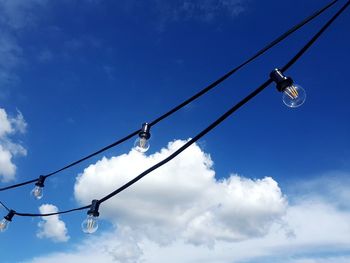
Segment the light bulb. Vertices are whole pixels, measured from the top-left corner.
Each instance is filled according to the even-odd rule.
[[[34,198],[34,199],[39,200],[43,197],[43,192],[44,184],[46,177],[42,175],[37,179],[37,183],[36,181],[35,186],[33,189],[30,193]]]
[[[93,233],[97,231],[98,227],[98,221],[97,219],[98,217],[91,214],[88,214],[87,218],[82,222],[82,229],[84,233],[92,234]]]
[[[0,232],[5,232],[8,228],[10,221],[4,218],[4,220],[3,218],[0,222]]]
[[[284,89],[283,92],[283,101],[286,106],[293,108],[299,107],[300,106],[305,102],[306,98],[306,93],[304,89],[300,86],[295,84],[292,84]]]
[[[7,230],[11,221],[12,221],[12,219],[16,213],[14,210],[9,210],[9,212],[0,222],[0,232],[3,232]]]
[[[285,105],[289,107],[294,108],[301,106],[305,101],[306,99],[306,93],[304,89],[300,86],[294,83],[293,79],[289,77],[286,77],[280,69],[275,69],[270,73],[270,77],[276,84],[276,86],[278,91],[283,93],[283,101]]]
[[[31,194],[36,200],[40,200],[43,196],[43,187],[39,186],[36,185],[31,192]]]
[[[150,147],[149,140],[151,136],[150,131],[151,126],[147,123],[143,123],[142,126],[142,127],[134,144],[134,149],[142,153],[146,152]]]
[[[82,229],[84,233],[92,234],[93,233],[98,229],[98,221],[97,219],[99,215],[98,209],[99,211],[99,206],[100,204],[98,200],[92,200],[92,202],[89,210],[87,213],[88,216],[87,217],[82,223]]]
[[[144,137],[141,137],[137,138],[134,144],[134,148],[138,151],[142,153],[146,152],[150,147],[149,140]]]

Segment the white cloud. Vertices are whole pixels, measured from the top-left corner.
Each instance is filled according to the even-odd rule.
[[[271,178],[253,180],[234,175],[224,180],[216,180],[211,157],[195,145],[157,171],[148,175],[129,189],[107,202],[101,205],[101,217],[113,223],[113,229],[88,238],[65,253],[57,253],[46,255],[27,261],[28,263],[85,262],[90,263],[98,261],[106,263],[119,262],[160,262],[209,263],[246,262],[316,263],[335,262],[348,262],[350,250],[350,211],[343,209],[332,200],[336,198],[341,199],[340,203],[349,202],[349,195],[342,194],[336,197],[333,191],[328,198],[319,198],[318,194],[298,195],[304,197],[295,199],[292,204],[288,204],[276,182]],[[174,141],[159,152],[148,156],[132,151],[130,153],[108,159],[104,157],[94,165],[90,165],[77,179],[75,187],[75,196],[78,201],[85,204],[120,186],[131,178],[169,154],[182,145],[185,141]],[[342,185],[344,189],[349,188],[349,182]],[[324,189],[320,184],[308,183]]]
[[[12,180],[16,171],[16,167],[12,162],[12,156],[11,152],[3,148],[1,144],[0,147],[0,179],[2,175],[2,181],[8,181]]]
[[[218,241],[214,247],[209,249],[205,246],[196,246],[179,239],[167,245],[160,245],[146,238],[139,238],[132,230],[117,229],[111,233],[101,233],[91,239],[87,239],[83,243],[66,253],[56,253],[38,257],[26,263],[50,263],[63,262],[68,263],[81,262],[92,263],[99,259],[99,262],[110,263],[120,262],[171,263],[183,262],[188,263],[200,262],[207,263],[225,263],[229,262],[236,263],[278,262],[283,263],[341,263],[350,262],[349,251],[350,242],[349,237],[350,215],[349,211],[340,211],[330,204],[324,203],[317,203],[311,204],[308,199],[289,207],[283,219],[283,225],[275,223],[267,235],[238,242]]]
[[[350,196],[350,179],[348,174],[343,172],[336,171],[332,171],[318,176],[314,179],[309,181],[303,181],[297,182],[297,187],[294,187],[291,191],[295,197],[296,200],[301,199],[313,199],[317,201],[321,200],[326,200],[331,203],[337,207],[345,209],[350,209],[350,202],[349,204]],[[343,187],[348,185],[349,187]]]
[[[350,261],[350,256],[340,256],[338,257],[327,257],[323,258],[307,259],[308,258],[304,259],[304,258],[293,260],[288,261],[287,263],[349,263]]]
[[[22,155],[26,155],[27,153],[26,149],[20,144],[12,141],[11,136],[17,133],[24,133],[27,125],[24,119],[22,114],[18,111],[16,117],[9,117],[4,109],[0,108],[0,181],[7,182],[15,179],[16,167],[12,160],[14,156]]]
[[[5,136],[7,134],[11,133],[13,131],[12,127],[11,122],[8,118],[6,111],[4,109],[0,108],[0,124],[1,122],[0,129],[0,138]]]
[[[37,237],[40,238],[45,238],[50,239],[55,242],[65,242],[69,240],[69,237],[67,233],[68,232],[66,226],[64,222],[60,220],[58,215],[53,215],[55,216],[43,217],[42,218],[42,222],[41,220],[38,224],[39,229],[37,233]],[[56,206],[49,204],[44,204],[39,207],[39,210],[41,214],[50,213],[54,213],[58,212],[58,208]]]
[[[225,180],[217,181],[212,167],[213,163],[209,155],[206,154],[196,144],[172,161],[143,179],[129,189],[100,206],[102,217],[108,219],[120,228],[129,227],[133,229],[137,229],[138,233],[161,244],[167,244],[177,238],[182,238],[188,242],[195,244],[205,244],[211,246],[218,240],[236,241],[263,235],[268,231],[270,225],[284,214],[286,202],[276,182],[271,178],[266,178],[259,180],[252,180],[233,175]],[[103,196],[132,178],[142,171],[163,159],[183,145],[185,141],[178,140],[170,143],[167,148],[149,156],[141,154],[133,150],[129,153],[109,159],[105,158],[85,169],[83,174],[78,177],[75,187],[75,197],[81,203],[89,203],[94,198]]]

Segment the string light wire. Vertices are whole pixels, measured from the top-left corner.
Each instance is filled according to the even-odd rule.
[[[323,13],[339,1],[340,0],[334,0],[329,3],[291,28],[271,42],[261,49],[251,57],[213,82],[203,89],[191,97],[176,106],[160,116],[149,123],[150,126],[153,126],[157,124],[182,108],[205,94],[221,83],[242,68],[247,65],[284,40],[292,34],[310,22]],[[122,138],[109,145],[63,167],[45,175],[42,175],[45,179],[67,169],[76,165],[97,155],[110,149],[124,142],[137,135],[141,131],[139,130],[134,131]],[[16,188],[37,182],[40,178],[37,178],[0,188],[0,192]]]
[[[99,205],[104,202],[115,196],[128,188],[148,174],[155,170],[159,168],[177,156],[208,133],[215,128],[235,112],[260,93],[274,81],[270,78],[269,79],[231,108],[222,115],[207,127],[203,130],[177,150],[166,158],[154,165],[114,191],[105,196],[97,201]],[[345,10],[350,4],[350,0],[348,0],[333,17],[329,20],[327,22],[297,53],[294,57],[285,64],[281,69],[283,72],[288,70],[292,66],[299,60],[329,27]],[[32,217],[43,217],[62,214],[68,213],[81,210],[87,209],[91,207],[91,205],[85,206],[69,210],[54,213],[42,214],[21,213],[15,212],[15,214],[19,216]]]
[[[10,211],[10,210],[1,200],[0,202],[1,206],[4,206],[2,207],[8,211]]]

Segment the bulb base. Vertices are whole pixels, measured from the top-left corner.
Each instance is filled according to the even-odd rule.
[[[16,213],[14,210],[10,210],[9,213],[3,218],[10,222],[12,222],[12,219]]]
[[[270,74],[270,78],[276,83],[276,87],[279,92],[283,92],[286,88],[292,85],[293,85],[294,81],[293,82],[292,78],[288,77],[285,76],[280,69],[274,69]]]
[[[34,184],[39,187],[44,187],[44,184],[46,177],[42,175],[40,175],[37,182]]]
[[[87,213],[89,215],[93,215],[91,216],[97,217],[99,216],[99,212],[98,212],[100,204],[98,200],[93,200],[91,205],[90,208]]]
[[[151,136],[150,132],[150,128],[151,128],[149,124],[147,123],[143,123],[142,126],[140,133],[139,131],[139,136],[140,138],[144,138],[148,140]]]

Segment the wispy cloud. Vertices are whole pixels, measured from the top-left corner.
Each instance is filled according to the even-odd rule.
[[[158,29],[163,31],[167,25],[167,24],[176,22],[187,21],[193,20],[207,23],[214,22],[217,18],[221,18],[225,17],[231,19],[235,18],[239,15],[244,12],[246,8],[245,5],[246,1],[240,0],[201,0],[203,1],[195,0],[187,0],[165,1],[155,0],[153,1],[155,12],[158,16]]]
[[[19,77],[17,76],[16,71],[24,62],[23,49],[18,40],[18,35],[20,35],[23,30],[36,25],[37,21],[37,11],[46,5],[47,0],[0,0],[0,32],[1,36],[0,41],[0,92],[5,93],[9,87],[14,85],[19,81]]]
[[[39,8],[43,7],[49,1],[45,0],[25,0],[27,1],[19,0],[0,0],[1,14],[0,24],[4,27],[7,27],[13,29],[21,29],[27,27],[36,23],[35,11]]]
[[[246,11],[249,0],[174,0],[170,1],[156,0],[145,1],[131,0],[126,1],[118,1],[118,11],[127,13],[131,15],[136,12],[142,12],[150,16],[156,26],[155,28],[159,31],[164,31],[167,26],[173,23],[192,21],[207,23],[214,23],[223,19],[234,19]],[[103,4],[103,1],[92,1],[84,0],[87,2],[98,4]]]
[[[332,171],[318,176],[314,179],[309,181],[300,181],[296,183],[297,187],[291,187],[290,191],[294,194],[295,198],[294,198],[298,203],[298,200],[311,199],[311,196],[315,201],[320,200],[326,200],[341,209],[346,209],[350,210],[350,187],[343,187],[346,186],[350,186],[350,179],[348,173],[336,171]]]
[[[10,34],[2,30],[0,41],[0,91],[1,91],[12,85],[18,81],[18,76],[14,73],[18,67],[22,62],[22,49],[17,42],[17,40]]]
[[[180,1],[174,1],[173,3],[165,4],[164,1],[156,1],[161,11],[167,11],[164,13],[170,14],[169,19],[178,20],[185,20],[194,19],[207,22],[211,21],[218,17],[223,16],[223,15],[228,17],[233,18],[240,14],[244,9],[242,1],[238,0],[209,0],[199,1],[184,0]]]

